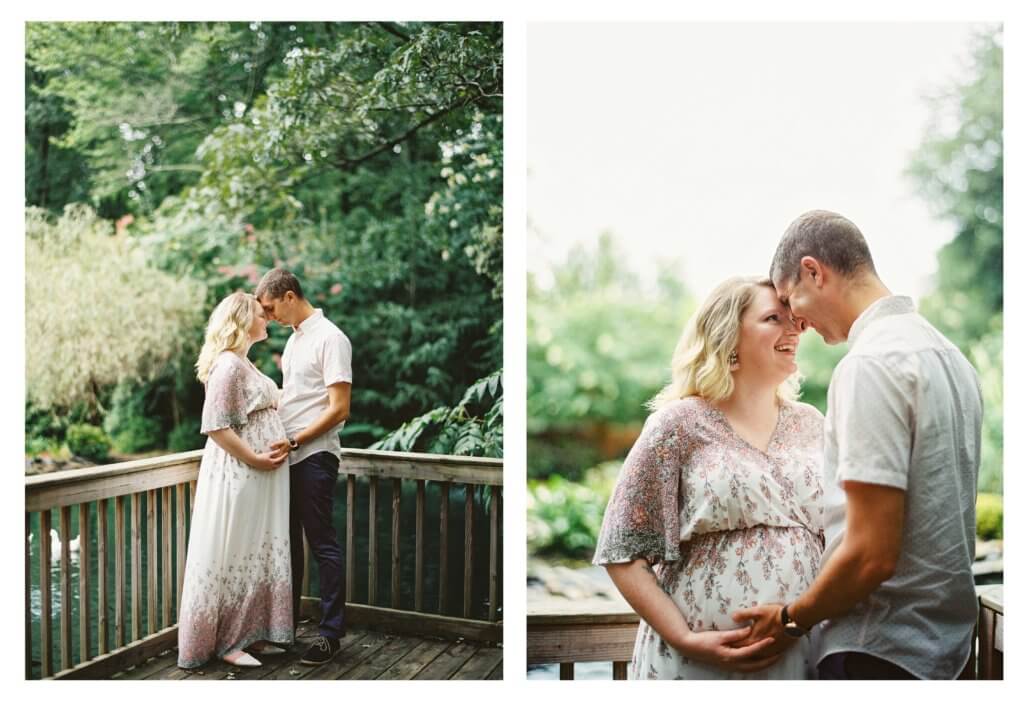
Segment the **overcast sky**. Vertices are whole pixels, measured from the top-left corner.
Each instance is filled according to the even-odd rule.
[[[614,232],[627,253],[630,266],[642,274],[654,270],[657,257],[682,260],[680,276],[699,299],[730,274],[765,274],[779,237],[790,221],[806,209],[833,209],[852,219],[867,237],[881,277],[894,292],[918,296],[927,291],[937,249],[954,235],[950,223],[936,219],[903,173],[930,116],[924,97],[967,75],[969,36],[980,24],[761,24],[531,24],[528,28],[528,210],[534,230],[528,239],[527,266],[544,280],[544,269],[563,258],[572,242],[594,240],[603,229]]]

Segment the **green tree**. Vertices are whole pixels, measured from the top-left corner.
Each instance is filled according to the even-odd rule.
[[[346,444],[368,445],[399,425],[433,409],[454,406],[475,381],[501,367],[502,29],[499,23],[170,23],[28,23],[26,31],[26,60],[36,82],[30,95],[56,115],[46,138],[33,137],[26,153],[29,192],[50,188],[46,205],[59,212],[66,199],[88,202],[138,246],[152,266],[175,277],[199,282],[207,292],[181,352],[154,374],[125,379],[104,401],[111,405],[110,429],[116,434],[139,435],[137,415],[159,421],[165,433],[173,427],[177,446],[198,417],[203,395],[191,368],[202,335],[202,320],[217,301],[233,289],[253,287],[265,269],[282,264],[300,275],[309,299],[347,332],[355,347],[353,419],[346,425]],[[254,361],[276,380],[287,331],[272,327],[270,340],[253,348]],[[54,176],[57,148],[81,165],[78,190],[62,190]],[[51,436],[51,422],[40,419],[41,435]],[[43,124],[30,115],[29,133]]]
[[[86,206],[72,206],[55,222],[45,211],[29,208],[26,218],[26,381],[28,397],[35,406],[67,408],[82,403],[98,408],[100,392],[124,380],[152,377],[182,350],[185,334],[196,326],[205,290],[194,281],[178,279],[153,268],[133,241],[115,233]]]
[[[935,292],[921,301],[921,311],[961,348],[979,372],[985,405],[980,490],[1001,492],[1002,488],[1003,186],[1003,59],[1001,26],[978,33],[973,39],[971,77],[931,99],[932,117],[927,133],[907,170],[936,211],[956,224],[956,236],[940,250]]]

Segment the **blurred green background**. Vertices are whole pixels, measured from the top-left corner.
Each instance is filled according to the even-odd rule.
[[[341,439],[346,446],[500,456],[502,431],[502,118],[503,40],[501,23],[31,22],[26,24],[26,454],[60,462],[77,455],[95,462],[200,447],[199,420],[204,395],[193,369],[207,318],[215,303],[235,289],[252,290],[265,270],[279,264],[296,272],[310,301],[347,333],[354,347],[352,416]],[[270,338],[252,349],[253,362],[280,384],[280,355],[289,332],[271,324]]]
[[[553,559],[589,560],[618,469],[648,415],[643,405],[669,380],[669,364],[676,341],[698,302],[674,272],[670,261],[663,262],[656,285],[642,285],[623,262],[622,244],[608,231],[591,247],[576,247],[542,285],[532,274],[528,282],[528,548],[531,554]],[[998,30],[974,37],[972,79],[953,85],[930,105],[932,119],[924,137],[906,165],[906,175],[935,212],[955,224],[956,237],[939,250],[933,291],[917,302],[921,312],[963,351],[979,373],[985,401],[980,492],[993,494],[979,499],[979,534],[988,538],[1002,538],[1003,277],[1002,38]],[[797,360],[804,379],[801,399],[825,410],[826,392],[832,371],[847,346],[827,347],[815,332],[803,335]]]

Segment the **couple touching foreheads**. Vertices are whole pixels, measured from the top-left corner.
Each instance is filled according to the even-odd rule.
[[[337,654],[345,629],[345,590],[344,561],[331,518],[340,457],[339,433],[349,415],[352,379],[350,342],[343,332],[307,301],[297,278],[285,269],[272,269],[262,278],[254,293],[235,292],[220,302],[211,314],[196,367],[198,378],[206,387],[200,432],[209,436],[201,460],[193,510],[179,617],[178,667],[195,668],[216,657],[237,666],[261,666],[255,655],[282,654],[281,646],[294,643],[304,565],[303,532],[318,566],[322,613],[318,633],[300,659],[304,664],[321,665]],[[279,388],[247,359],[250,346],[266,338],[268,320],[293,328],[282,355],[283,387]]]
[[[972,574],[982,406],[978,376],[960,351],[919,314],[908,297],[894,296],[879,279],[865,239],[854,223],[835,213],[816,209],[794,220],[779,243],[767,278],[732,278],[715,289],[690,320],[673,355],[672,380],[652,402],[653,411],[624,464],[605,515],[594,562],[605,566],[617,588],[641,617],[630,670],[631,678],[690,679],[954,679],[966,672],[978,610]],[[810,327],[829,344],[847,341],[850,349],[832,373],[825,415],[797,400],[798,380],[795,356],[801,332]]]

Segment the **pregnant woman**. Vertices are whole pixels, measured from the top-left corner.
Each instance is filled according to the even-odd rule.
[[[281,654],[283,650],[271,644],[293,642],[289,524],[289,481],[287,453],[272,453],[270,444],[285,439],[285,430],[275,408],[278,394],[276,385],[246,358],[251,345],[266,338],[266,316],[254,296],[237,291],[223,300],[211,314],[204,345],[197,363],[197,373],[206,390],[201,431],[209,436],[201,461],[186,561],[179,626],[178,667],[194,668],[217,656],[237,666],[261,666],[244,648],[259,654]]]
[[[654,410],[626,459],[605,515],[594,562],[605,566],[616,587],[641,617],[629,678],[650,679],[811,679],[814,669],[809,640],[785,637],[749,643],[747,628],[731,619],[731,611],[762,603],[790,601],[809,586],[817,573],[822,549],[823,513],[821,475],[823,417],[815,408],[795,401],[797,381],[795,358],[799,335],[788,310],[779,300],[769,280],[733,277],[716,288],[689,322],[673,356],[672,381],[651,403]]]

